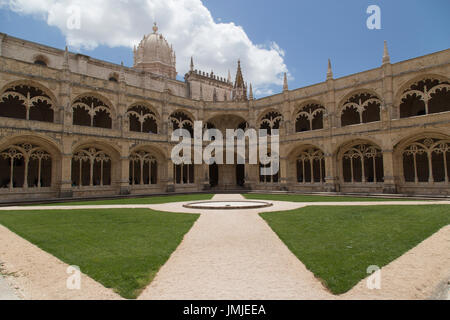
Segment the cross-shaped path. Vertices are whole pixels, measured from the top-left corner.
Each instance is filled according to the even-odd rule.
[[[139,299],[210,299],[293,299],[324,299],[332,297],[294,255],[288,249],[266,223],[257,213],[265,209],[254,210],[224,210],[202,211],[200,217],[168,262],[163,266],[154,280],[143,292]],[[153,209],[168,211],[180,211],[180,204],[153,205]],[[216,195],[212,200],[245,200],[241,195]],[[304,206],[301,204],[286,203],[286,209]],[[200,211],[184,209],[188,212]]]

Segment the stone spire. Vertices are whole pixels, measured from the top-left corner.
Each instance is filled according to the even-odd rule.
[[[329,80],[333,79],[333,75],[331,61],[332,60],[328,59],[328,65],[327,76],[327,80]]]
[[[287,78],[287,74],[285,71],[284,75],[283,90],[284,91],[288,91],[288,83]]]
[[[65,47],[64,58],[63,65],[63,69],[69,69],[69,57],[68,46]]]
[[[229,69],[228,72],[228,79],[227,79],[230,84],[232,80],[231,79],[231,74]]]
[[[233,100],[236,101],[247,101],[247,90],[243,77],[240,62],[240,60],[238,60],[238,65],[234,87],[233,94]]]
[[[252,87],[252,85],[250,82],[249,93],[249,100],[253,100],[254,99]]]
[[[190,69],[190,71],[194,71],[194,65],[193,58],[191,55]]]
[[[119,82],[125,82],[125,70],[123,61],[121,61],[121,66],[119,76]]]
[[[385,64],[389,64],[390,62],[390,58],[387,45],[387,41],[384,41],[384,49],[382,61],[383,66]]]
[[[237,70],[235,83],[235,87],[242,87],[244,86],[244,82],[241,68],[240,61],[239,59],[238,62],[238,66]]]

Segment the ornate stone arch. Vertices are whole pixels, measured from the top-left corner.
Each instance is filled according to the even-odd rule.
[[[161,129],[161,119],[156,109],[150,103],[144,102],[139,101],[132,104],[128,107],[126,112],[127,122],[130,131],[139,132],[149,132],[154,134],[158,134]]]
[[[56,96],[45,86],[37,82],[29,80],[17,80],[9,83],[2,88],[0,92],[0,115],[6,117],[29,120],[48,122],[55,122],[55,115],[58,111]]]
[[[72,157],[72,171],[71,175],[72,179],[72,186],[80,188],[85,187],[102,187],[115,185],[119,181],[120,173],[120,167],[119,162],[121,157],[119,151],[113,146],[102,141],[87,140],[76,144],[73,148]]]
[[[117,118],[117,112],[111,101],[106,97],[97,93],[88,92],[79,95],[74,99],[72,100],[71,107],[73,114],[73,124],[78,125],[112,129]]]
[[[384,176],[383,153],[381,147],[377,144],[369,140],[357,139],[341,145],[336,155],[337,157],[339,177],[342,183],[361,183],[365,184],[370,183],[379,183],[384,182]]]
[[[194,125],[194,118],[192,118],[192,114],[182,109],[178,109],[171,113],[168,119],[173,130],[183,128],[187,130],[191,133],[191,137],[193,135]]]
[[[320,101],[316,100],[309,100],[297,105],[293,114],[292,115],[292,119],[294,119],[294,132],[299,132],[315,130],[322,129],[324,128],[324,117],[328,115],[328,110]]]
[[[271,130],[276,129],[280,129],[284,120],[284,117],[281,112],[277,111],[276,109],[270,108],[271,109],[267,109],[259,115],[257,123],[257,129],[266,129],[269,135],[271,134]]]
[[[36,135],[26,135],[17,135],[0,140],[0,192],[4,189],[12,192],[15,188],[24,189],[38,189],[55,187],[54,183],[58,180],[58,175],[61,158],[60,150],[56,143],[47,138]]]
[[[340,101],[337,114],[341,125],[341,127],[349,125],[359,124],[380,121],[381,119],[381,111],[384,104],[383,100],[380,97],[373,89],[358,89],[349,93]]]
[[[450,176],[450,137],[444,134],[429,132],[412,135],[397,144],[394,150],[395,159],[398,161],[398,166],[400,170],[400,175],[402,183],[414,183],[412,184],[425,183],[429,184],[440,183],[449,184]]]
[[[161,151],[159,147],[149,144],[142,144],[133,147],[130,151],[129,160],[130,160],[129,169],[129,175],[130,185],[134,186],[153,185],[158,185],[161,181],[165,179],[167,169],[164,165],[166,162],[166,158],[163,151]]]
[[[429,114],[441,112],[450,111],[450,105],[448,102],[450,99],[450,79],[444,76],[435,74],[423,74],[407,81],[400,87],[395,96],[394,104],[397,115],[396,118],[404,118]]]
[[[326,174],[325,161],[325,154],[324,150],[314,144],[306,143],[300,143],[293,147],[288,154],[287,160],[288,162],[288,175],[292,181],[295,176],[295,184],[312,184],[317,183],[322,185],[325,181]]]

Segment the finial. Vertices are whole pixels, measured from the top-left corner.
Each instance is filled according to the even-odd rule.
[[[157,23],[155,22],[154,21],[153,32],[156,34],[158,30]]]
[[[191,55],[190,69],[190,71],[194,71],[194,65],[193,58]]]
[[[249,100],[253,100],[254,99],[253,94],[252,85],[250,82],[249,93]]]
[[[387,41],[384,41],[384,49],[382,62],[384,66],[384,64],[389,64],[390,62],[390,58],[387,45]]]
[[[285,71],[284,76],[283,91],[288,91],[288,83],[287,78],[287,74]]]
[[[119,76],[119,82],[125,82],[125,70],[123,61],[121,61],[121,66]]]
[[[65,69],[69,69],[69,57],[68,46],[65,46],[64,59],[63,64],[63,68]]]
[[[230,84],[231,82],[231,73],[229,69],[228,72],[228,78],[227,80]]]
[[[327,80],[329,80],[333,79],[333,74],[332,70],[331,61],[332,60],[328,59],[328,65],[327,76]]]

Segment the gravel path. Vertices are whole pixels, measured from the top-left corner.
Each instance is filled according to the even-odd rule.
[[[9,283],[1,274],[0,277],[0,300],[20,300],[20,298],[16,291]]]
[[[276,236],[265,222],[252,210],[239,211],[235,210],[215,210],[208,212],[204,212],[176,251],[162,268],[152,283],[144,291],[139,299],[237,299],[289,299],[295,296],[301,299],[324,299],[332,297]],[[213,197],[213,200],[244,200],[241,196],[221,196]],[[175,205],[167,204],[166,210],[175,209]]]
[[[120,299],[120,296],[82,273],[81,276],[81,286],[80,290],[69,290],[67,287],[67,280],[70,275],[67,272],[68,265],[55,257],[20,237],[6,228],[0,225],[0,261],[4,262],[3,268],[9,273],[14,272],[13,276],[8,278],[19,290],[21,296],[28,300],[93,300]]]
[[[365,279],[343,296],[335,296],[328,292],[314,276],[290,251],[257,213],[269,211],[281,211],[316,205],[389,205],[450,204],[449,201],[356,202],[346,203],[302,203],[271,201],[274,205],[268,208],[248,210],[208,210],[188,209],[181,206],[187,202],[152,205],[126,205],[0,208],[0,210],[48,210],[102,208],[150,208],[156,210],[170,212],[201,213],[200,217],[167,262],[160,270],[152,283],[144,290],[139,299],[241,299],[246,300],[265,299],[425,299],[433,295],[443,280],[450,278],[450,226],[446,227],[382,269],[382,290],[367,290]],[[7,261],[3,267],[9,272],[18,272],[12,280],[26,299],[120,299],[118,295],[82,274],[82,290],[66,290],[67,265],[6,229],[0,225],[0,261]],[[216,195],[212,200],[245,200],[239,195]]]

